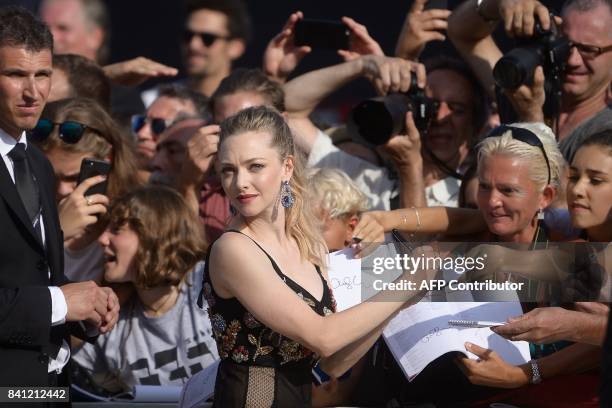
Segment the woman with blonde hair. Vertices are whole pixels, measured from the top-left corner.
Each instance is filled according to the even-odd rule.
[[[31,132],[31,137],[45,153],[53,166],[58,181],[56,198],[58,202],[60,221],[64,236],[66,275],[72,280],[81,281],[90,279],[100,281],[103,267],[102,252],[96,241],[105,227],[103,215],[106,211],[110,201],[140,185],[133,148],[108,113],[94,100],[83,98],[70,98],[47,104],[36,127]],[[81,164],[86,157],[109,162],[110,170],[107,179],[108,186],[105,194],[85,195],[89,188],[106,180],[100,176],[90,178],[77,185]]]
[[[559,188],[565,165],[551,130],[541,123],[520,123],[497,127],[479,144],[478,163],[478,211],[465,209],[435,208],[403,209],[385,213],[381,212],[367,213],[364,218],[371,217],[380,222],[385,230],[396,228],[408,232],[446,233],[455,236],[468,230],[481,241],[498,241],[530,244],[531,249],[544,248],[548,240],[547,228],[543,222],[543,211],[553,201],[555,192]],[[479,357],[478,361],[462,359],[459,366],[471,383],[500,388],[521,389],[503,396],[505,402],[532,406],[537,397],[539,403],[548,386],[553,387],[563,380],[563,376],[596,367],[599,363],[599,350],[590,344],[573,344],[566,347],[534,347],[531,362],[517,366],[509,364],[493,351],[468,342],[465,348]],[[502,263],[506,270],[524,269],[524,277],[539,279],[543,271],[536,266],[539,252],[519,253]],[[568,198],[574,197],[577,190],[583,198],[587,181],[581,181],[578,190],[575,186],[581,172],[583,180],[591,177],[586,169],[589,159],[585,155],[579,172],[576,163],[572,164]],[[596,391],[592,382],[585,382],[577,377],[566,377],[578,380],[582,385],[579,392],[575,390],[575,401],[594,398]],[[596,217],[585,217],[581,224],[574,214],[589,214],[577,208],[573,211],[574,226],[584,227],[587,218],[591,221]],[[598,221],[602,222],[609,205],[605,204],[598,211]],[[538,384],[544,378],[543,388],[519,388],[530,384]],[[559,406],[563,399],[551,399],[546,406]],[[576,207],[584,206],[587,199],[575,199]],[[601,147],[592,147],[589,154],[594,155]],[[492,330],[504,332],[504,325]],[[594,225],[592,231],[602,231]],[[360,235],[360,225],[355,232]]]
[[[380,334],[385,322],[406,304],[415,294],[403,293],[398,301],[381,301],[377,294],[371,301],[334,314],[334,301],[327,283],[324,259],[327,250],[316,224],[304,185],[301,165],[297,160],[292,134],[282,116],[276,111],[267,107],[247,108],[221,123],[218,164],[222,185],[236,212],[227,230],[209,249],[202,294],[209,306],[208,310],[221,361],[216,379],[214,407],[281,406],[304,407],[311,405],[311,367],[319,359],[321,368],[332,376],[340,376],[364,354]]]

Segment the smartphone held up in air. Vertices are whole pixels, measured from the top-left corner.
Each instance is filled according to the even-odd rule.
[[[337,21],[310,19],[302,19],[297,22],[295,28],[295,45],[300,46],[308,45],[314,49],[322,49],[337,50],[341,49],[348,50],[350,46],[350,31],[344,23]]]

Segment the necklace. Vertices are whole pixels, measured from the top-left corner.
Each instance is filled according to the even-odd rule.
[[[151,305],[146,304],[141,301],[146,315],[153,317],[157,317],[163,315],[166,311],[162,311],[166,305],[170,304],[170,300],[173,300],[172,304],[175,304],[179,292],[177,287],[173,286],[171,289],[171,292],[166,295],[165,294],[165,298],[159,306],[155,307]]]

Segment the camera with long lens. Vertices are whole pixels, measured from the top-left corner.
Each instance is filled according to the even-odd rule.
[[[531,85],[536,67],[541,65],[544,71],[546,100],[544,110],[545,116],[555,116],[558,112],[558,102],[560,97],[562,76],[571,50],[571,45],[569,40],[561,34],[551,14],[551,30],[543,30],[540,22],[536,20],[533,37],[518,40],[517,46],[504,55],[496,64],[493,70],[493,74],[496,85],[503,89],[515,89],[522,85]]]
[[[501,58],[494,67],[493,74],[496,84],[505,89],[514,89],[524,84],[532,84],[535,68],[539,65],[543,66],[545,77],[556,75],[560,76],[564,70],[570,51],[570,43],[568,39],[560,35],[558,27],[554,24],[554,20],[551,15],[551,30],[544,30],[539,21],[536,21],[533,37],[520,40],[518,46],[510,51]]]
[[[418,88],[416,76],[411,76],[411,84],[409,90],[405,93],[394,93],[381,97],[369,99],[361,102],[351,110],[349,122],[354,129],[354,133],[359,135],[360,139],[371,145],[377,146],[385,144],[390,138],[405,131],[405,116],[408,111],[412,111],[416,127],[423,133],[427,130],[438,109],[438,104],[432,99],[426,96],[423,89]]]

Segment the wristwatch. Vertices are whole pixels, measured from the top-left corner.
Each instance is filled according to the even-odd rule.
[[[497,18],[493,18],[486,16],[483,12],[482,8],[483,2],[486,0],[476,0],[476,6],[475,8],[478,15],[486,22],[493,22],[497,21]]]
[[[542,379],[540,372],[539,366],[537,362],[537,360],[533,359],[529,361],[531,368],[531,376],[530,383],[533,384],[537,384],[541,383]]]

